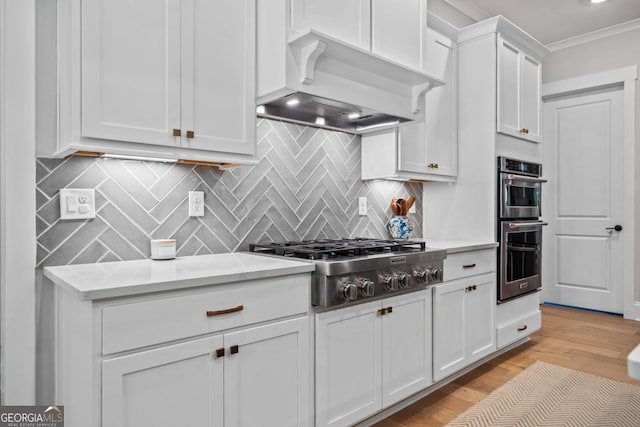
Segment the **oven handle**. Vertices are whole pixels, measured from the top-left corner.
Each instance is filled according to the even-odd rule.
[[[540,248],[536,247],[526,247],[516,246],[508,244],[507,247],[509,249],[518,252],[538,252]]]
[[[511,229],[515,229],[523,227],[538,226],[545,226],[549,224],[545,222],[508,222],[510,230]]]
[[[531,177],[522,175],[512,174],[508,174],[506,178],[509,180],[516,180],[532,182],[537,183],[544,183],[548,182],[546,179],[542,178]]]

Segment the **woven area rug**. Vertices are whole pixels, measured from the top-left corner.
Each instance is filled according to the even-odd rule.
[[[541,362],[536,362],[531,366],[481,401],[470,408],[447,425],[451,427],[460,426],[532,426],[575,427],[594,426],[619,426],[640,427],[640,387]]]

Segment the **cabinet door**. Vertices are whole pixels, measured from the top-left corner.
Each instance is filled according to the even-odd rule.
[[[470,285],[465,281],[461,280],[435,286],[434,292],[433,317],[433,352],[434,380],[438,381],[466,366],[466,309],[465,305],[467,292],[465,288]]]
[[[180,140],[172,135],[172,128],[180,128],[180,0],[84,0],[82,6],[82,136],[124,141],[179,146]]]
[[[223,425],[223,359],[214,357],[214,350],[222,347],[223,342],[222,335],[199,340],[146,351],[103,361],[102,377],[103,387],[102,394],[103,404],[102,411],[103,427],[168,427],[183,426],[206,427]]]
[[[466,303],[467,324],[466,328],[467,334],[467,363],[471,363],[495,351],[496,350],[495,331],[496,287],[496,277],[494,273],[489,275],[477,276],[470,282],[468,286],[473,286],[473,290],[466,293],[467,300]]]
[[[398,152],[397,156],[398,162],[397,168],[401,171],[424,174],[430,173],[432,169],[428,168],[427,159],[426,128],[424,122],[418,122],[398,127],[397,134],[397,148]]]
[[[291,0],[291,28],[295,31],[303,32],[314,29],[366,50],[370,50],[371,40],[371,0]]]
[[[381,302],[372,302],[342,309],[316,314],[316,426],[347,426],[380,410],[382,406],[381,389],[381,317],[378,311]]]
[[[385,314],[382,318],[382,351],[383,369],[382,373],[383,407],[387,407],[431,385],[432,381],[432,358],[431,354],[432,328],[432,305],[431,289],[383,300],[382,308],[392,307],[392,311]]]
[[[422,69],[426,64],[426,40],[427,0],[371,0],[371,6],[372,26],[371,30],[372,38],[372,52],[388,58],[402,64],[413,68]]]
[[[309,319],[304,317],[225,334],[224,339],[227,352],[224,369],[225,426],[300,426],[312,424],[310,418],[310,362]],[[238,345],[236,353],[228,350]]]
[[[520,52],[515,46],[498,35],[497,59],[498,63],[497,72],[497,131],[503,133],[520,137],[522,135],[521,131],[519,114],[520,108],[519,91],[520,93]]]
[[[523,138],[533,141],[538,142],[542,141],[541,131],[542,101],[540,92],[541,82],[541,63],[531,56],[523,52],[520,55],[521,80],[520,89],[520,109],[521,127],[527,130]]]
[[[497,58],[498,62],[497,91],[497,132],[536,142],[541,142],[541,128],[542,102],[540,94],[541,76],[541,63],[537,60],[508,41],[498,36]]]
[[[457,176],[457,58],[457,45],[449,38],[428,28],[427,33],[428,65],[425,71],[445,81],[446,85],[432,89],[425,95],[426,166],[430,174],[450,176]]]
[[[187,148],[243,154],[254,154],[256,146],[255,137],[256,120],[255,111],[255,0],[182,0],[182,128],[183,132],[182,145]],[[189,137],[188,131],[193,131],[193,137]]]

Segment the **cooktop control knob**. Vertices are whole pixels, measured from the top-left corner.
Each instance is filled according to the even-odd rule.
[[[401,272],[396,275],[398,283],[398,285],[400,289],[404,289],[408,288],[410,284],[410,280],[409,275],[403,272]]]
[[[427,282],[429,275],[429,270],[422,268],[416,268],[418,269],[414,270],[413,275],[417,280],[418,282],[422,284]]]
[[[361,295],[370,297],[374,296],[375,288],[375,283],[371,280],[364,278],[360,278],[356,279],[357,287],[359,290]]]
[[[386,274],[380,276],[380,281],[386,290],[390,292],[395,291],[399,288],[398,287],[397,279],[391,275]]]
[[[356,286],[351,282],[349,281],[344,281],[340,286],[341,292],[342,294],[345,299],[351,301],[356,300],[358,291]]]
[[[440,280],[442,276],[442,272],[439,268],[435,267],[434,267],[430,269],[430,281],[436,281]]]

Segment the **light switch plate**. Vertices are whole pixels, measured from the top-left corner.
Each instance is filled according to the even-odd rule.
[[[90,219],[95,218],[95,189],[86,189],[66,188],[64,189],[60,189],[59,195],[60,203],[60,216],[61,220],[86,219]]]

